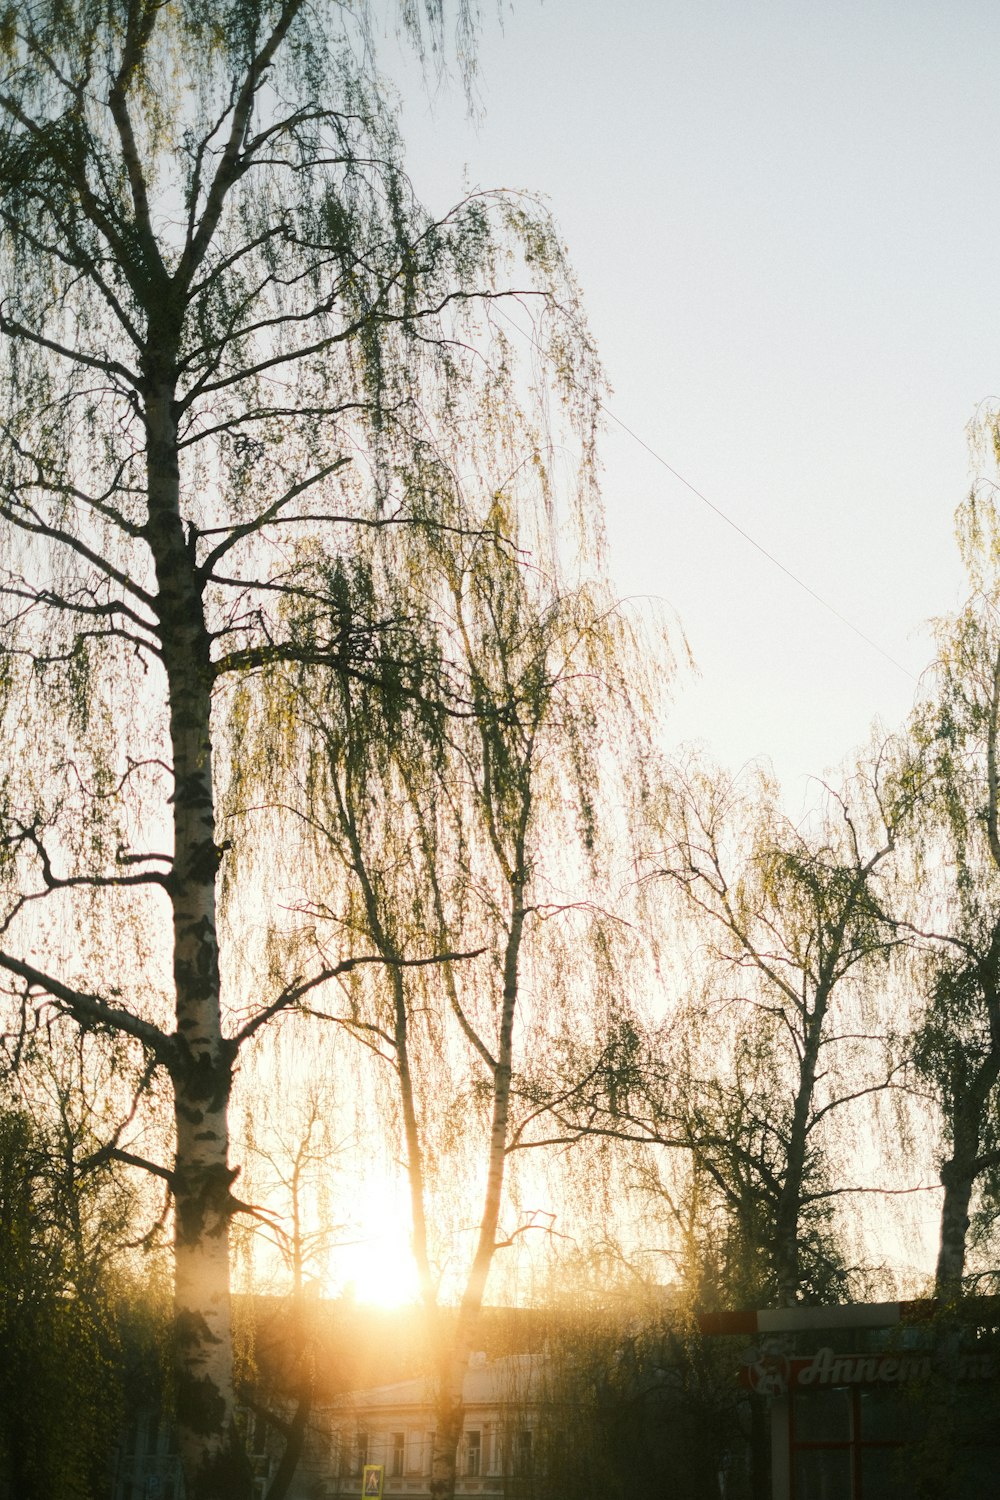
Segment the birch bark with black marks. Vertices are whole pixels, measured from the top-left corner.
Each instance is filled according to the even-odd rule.
[[[598,374],[569,269],[547,214],[526,198],[474,194],[438,220],[422,210],[402,169],[400,143],[378,79],[352,61],[371,54],[355,13],[299,0],[239,0],[224,12],[185,3],[42,0],[9,10],[0,37],[0,329],[5,402],[0,418],[0,576],[3,731],[25,750],[0,787],[0,954],[15,1031],[54,1009],[92,1037],[125,1040],[148,1087],[145,1102],[105,1144],[119,1162],[148,1168],[173,1194],[176,1410],[188,1500],[242,1500],[252,1483],[234,1420],[229,1255],[234,1198],[228,1115],[238,1047],[340,973],[340,954],[299,956],[260,993],[240,935],[220,954],[227,846],[255,865],[244,794],[276,752],[277,725],[257,765],[249,764],[241,731],[269,673],[390,677],[395,691],[420,702],[423,669],[398,631],[394,660],[377,648],[387,621],[344,613],[330,582],[351,569],[358,535],[388,528],[404,539],[440,524],[433,484],[416,483],[414,471],[455,461],[487,396],[501,406],[516,382],[509,359],[492,360],[491,301],[516,288],[537,297],[539,346],[560,349],[559,378],[570,378],[584,451],[593,443]],[[161,1079],[169,1080],[174,1156],[143,1152],[141,1134]],[[419,50],[442,41],[443,9],[405,6],[401,23]],[[36,917],[50,939],[41,951],[31,932]]]
[[[220,856],[216,839],[211,733],[213,670],[204,603],[182,521],[174,389],[153,370],[147,397],[148,540],[156,572],[158,633],[167,681],[173,793],[174,854],[169,889],[173,918],[173,969],[176,1015],[169,1073],[173,1085],[176,1141],[173,1171],[177,1439],[184,1469],[195,1495],[240,1494],[249,1488],[249,1468],[232,1438],[235,1406],[229,1296],[229,1227],[232,1211],[228,1116],[236,1046],[223,1035],[216,907],[216,880]],[[153,339],[157,360],[173,364],[171,347],[163,337]]]

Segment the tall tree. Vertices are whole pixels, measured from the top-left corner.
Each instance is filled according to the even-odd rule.
[[[668,881],[701,952],[693,961],[687,1024],[673,1014],[640,1066],[635,1057],[616,1080],[602,1128],[694,1154],[696,1182],[711,1181],[721,1196],[743,1291],[784,1305],[837,1293],[844,1274],[830,1232],[831,1205],[846,1185],[831,1178],[829,1126],[839,1114],[887,1086],[892,1073],[883,1030],[867,1011],[862,979],[895,942],[884,912],[879,877],[895,844],[903,807],[883,751],[803,827],[779,813],[773,786],[761,777],[753,787],[695,765],[677,767],[667,781],[657,832],[663,843],[645,866],[655,885]],[[614,1079],[619,1060],[611,1056],[608,1065]]]
[[[996,622],[995,550],[980,530],[976,504],[959,516],[959,528],[975,589],[962,611],[938,623],[938,654],[911,720],[912,763],[924,786],[910,821],[898,901],[899,930],[909,938],[909,976],[913,998],[911,1052],[916,1093],[935,1106],[940,1135],[939,1176],[942,1190],[935,1284],[939,1310],[934,1331],[934,1367],[924,1411],[918,1494],[949,1497],[960,1492],[962,1414],[958,1382],[963,1335],[959,1304],[968,1287],[971,1217],[1000,1164],[1000,812],[997,765],[1000,706],[1000,637]]]
[[[948,1304],[961,1296],[966,1268],[970,1215],[979,1183],[1000,1165],[1000,728],[1000,631],[997,624],[996,542],[997,520],[991,506],[975,498],[959,514],[959,534],[975,590],[962,611],[938,624],[938,656],[911,721],[913,763],[924,787],[910,823],[907,849],[911,860],[900,913],[913,946],[916,1007],[913,1056],[921,1090],[936,1099],[945,1136],[940,1176],[943,1191],[936,1275],[937,1293]]]
[[[2,786],[4,906],[0,962],[22,1016],[49,1005],[93,1035],[128,1039],[152,1081],[166,1080],[173,1120],[173,1154],[145,1158],[173,1195],[176,1417],[189,1500],[249,1495],[250,1474],[233,1425],[228,1226],[237,1208],[226,1118],[239,1045],[327,972],[278,977],[272,991],[249,989],[238,936],[220,952],[219,875],[230,843],[216,823],[216,782],[240,747],[231,714],[237,682],[283,661],[329,665],[365,681],[374,670],[373,621],[359,628],[327,586],[359,527],[433,526],[433,494],[416,496],[399,480],[404,460],[429,451],[483,367],[498,389],[515,380],[509,348],[496,348],[484,311],[506,286],[539,296],[538,346],[558,348],[558,375],[586,429],[589,353],[559,245],[544,215],[523,200],[475,196],[437,222],[420,210],[400,165],[399,141],[350,9],[295,0],[238,0],[212,7],[195,0],[42,0],[4,8],[0,30],[0,270],[4,413],[0,430],[4,733],[19,753]],[[136,1161],[143,1155],[126,1130],[108,1145]],[[412,688],[405,659],[395,680]]]
[[[384,676],[374,688],[345,673],[323,677],[304,731],[307,745],[325,735],[324,796],[294,814],[285,840],[307,893],[299,941],[343,954],[380,955],[382,968],[360,963],[344,976],[343,1004],[327,1013],[371,1048],[386,1079],[409,1183],[413,1250],[431,1333],[437,1398],[432,1494],[453,1496],[463,1419],[463,1384],[495,1255],[532,1226],[531,1216],[519,1220],[508,1172],[510,1159],[543,1136],[553,1050],[566,1036],[593,1033],[608,972],[607,891],[595,877],[614,826],[600,827],[606,790],[627,759],[628,725],[643,739],[623,648],[624,625],[597,587],[561,592],[544,572],[525,563],[516,505],[498,493],[474,526],[470,500],[456,509],[453,529],[427,535],[424,568],[402,576],[390,555],[353,580],[358,595],[369,598],[376,578],[394,603],[378,612],[423,623],[418,643],[426,675],[420,698],[388,694]],[[277,718],[304,712],[309,693],[296,679]],[[621,730],[613,763],[607,749],[615,722]],[[448,710],[449,701],[468,705],[463,713]]]

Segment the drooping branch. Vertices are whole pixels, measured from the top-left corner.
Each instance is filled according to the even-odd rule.
[[[48,996],[85,1030],[97,1030],[111,1035],[122,1034],[138,1041],[167,1067],[172,1056],[173,1046],[171,1039],[161,1028],[108,1001],[101,995],[75,988],[14,955],[0,950],[0,967],[24,981],[30,989]]]
[[[253,1016],[235,1034],[234,1041],[240,1047],[273,1017],[298,1005],[304,996],[317,988],[358,968],[372,965],[398,969],[421,968],[446,963],[471,960],[480,956],[486,950],[481,949],[443,952],[417,958],[385,955],[379,953],[353,956],[324,968],[307,978],[296,978],[287,984],[276,999]]]
[[[215,566],[228,551],[244,538],[256,534],[280,517],[282,511],[302,493],[326,479],[349,463],[350,459],[345,456],[336,459],[293,485],[251,520],[228,528],[228,534],[208,552],[198,565],[197,571],[202,580],[212,576]]]
[[[184,251],[174,279],[177,286],[186,289],[214,240],[229,191],[253,162],[253,143],[247,140],[247,128],[256,97],[268,70],[305,0],[285,0],[278,19],[264,45],[249,62],[233,106],[230,131],[210,185],[204,209],[196,226],[192,218]]]

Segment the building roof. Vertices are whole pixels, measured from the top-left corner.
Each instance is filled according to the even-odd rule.
[[[337,1401],[345,1393],[415,1382],[428,1364],[426,1317],[421,1308],[384,1309],[347,1300],[311,1299],[307,1309],[296,1311],[289,1299],[257,1297],[239,1299],[239,1315],[247,1332],[245,1343],[252,1349],[256,1380],[277,1394],[295,1389],[299,1365],[304,1352],[313,1364],[319,1401]],[[484,1307],[476,1334],[484,1363],[542,1351],[551,1328],[550,1316],[533,1309]],[[438,1312],[445,1329],[457,1319],[457,1309],[445,1307]]]
[[[463,1382],[463,1402],[466,1407],[499,1405],[519,1399],[529,1398],[536,1393],[545,1361],[544,1355],[520,1353],[488,1361],[483,1354],[473,1356]],[[373,1410],[406,1407],[425,1408],[433,1401],[433,1381],[425,1375],[410,1379],[345,1393],[336,1403],[352,1410]]]
[[[936,1313],[944,1310],[942,1305],[933,1299],[913,1299],[906,1301],[828,1305],[796,1305],[788,1308],[735,1310],[700,1314],[696,1319],[700,1330],[705,1335],[729,1335],[786,1333],[842,1329],[887,1328],[897,1324],[932,1321]],[[950,1312],[961,1321],[993,1327],[1000,1318],[1000,1299],[994,1297],[963,1298]]]

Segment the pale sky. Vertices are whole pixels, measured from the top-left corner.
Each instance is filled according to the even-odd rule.
[[[614,584],[621,595],[657,595],[678,613],[702,674],[681,684],[668,738],[702,738],[725,764],[769,756],[793,806],[802,803],[808,777],[836,764],[864,739],[873,717],[900,723],[931,650],[924,620],[955,607],[963,588],[951,522],[971,476],[965,427],[983,398],[1000,394],[1000,295],[995,268],[1000,222],[996,152],[1000,7],[978,0],[936,5],[924,0],[743,0],[632,0],[615,7],[592,0],[519,0],[500,30],[490,9],[481,42],[482,122],[470,123],[458,84],[428,100],[413,70],[395,64],[403,95],[403,130],[416,189],[437,210],[461,196],[463,184],[533,188],[547,195],[571,252],[614,393],[609,406],[673,467],[914,675],[909,677],[850,632],[742,540],[611,423],[603,449]]]

